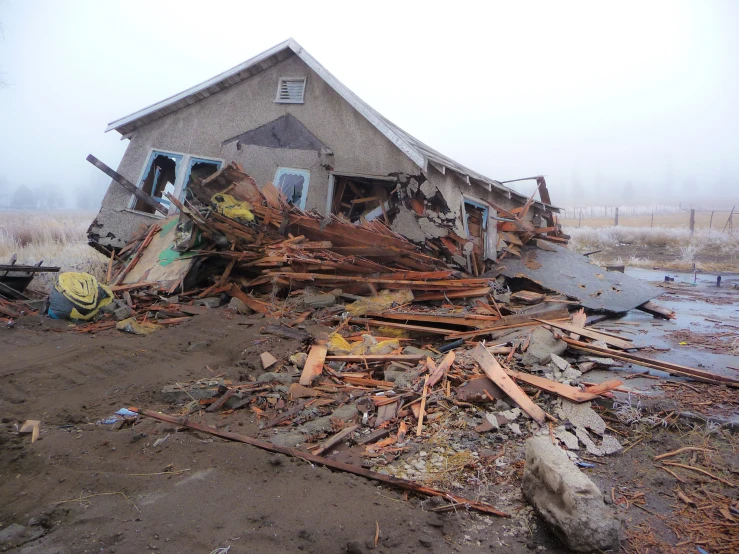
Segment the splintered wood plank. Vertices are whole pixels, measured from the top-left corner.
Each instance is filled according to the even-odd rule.
[[[327,353],[327,345],[325,341],[319,341],[311,347],[300,378],[299,383],[304,386],[309,386],[315,378],[316,378],[322,373],[323,367]]]
[[[347,437],[361,426],[357,425],[352,425],[341,430],[325,441],[315,450],[313,452],[314,455],[320,455],[332,448]]]
[[[269,308],[263,303],[253,298],[246,294],[234,283],[228,291],[229,296],[238,298],[242,301],[250,308],[256,312],[265,314],[269,313]]]
[[[428,380],[428,387],[431,388],[447,373],[455,359],[455,354],[454,350],[449,351],[439,365],[432,371]]]
[[[415,295],[414,302],[419,302],[433,300],[438,300],[475,297],[483,297],[492,292],[492,288],[488,287],[483,287],[481,288],[472,288],[460,291],[440,292],[428,293]]]
[[[584,392],[574,387],[561,383],[556,382],[545,378],[525,373],[518,372],[511,370],[505,370],[508,376],[516,380],[522,381],[537,388],[578,403],[597,399],[600,395],[595,391]]]
[[[534,318],[537,321],[562,330],[581,335],[594,340],[602,341],[610,345],[624,350],[636,348],[632,342],[626,340],[620,339],[585,328],[562,322],[547,321],[545,320]]]
[[[422,355],[407,355],[399,354],[397,355],[389,354],[387,355],[342,355],[326,356],[325,361],[331,361],[348,362],[352,363],[375,362],[403,361],[410,362],[416,362],[421,360],[425,357]]]
[[[416,436],[420,436],[422,432],[423,424],[423,420],[425,412],[425,407],[427,396],[429,376],[426,374],[424,381],[423,389],[422,394],[420,406],[418,414],[418,423],[416,432]]]
[[[546,419],[546,413],[530,399],[526,393],[520,388],[504,370],[493,356],[487,350],[480,342],[473,351],[472,356],[488,377],[492,381],[502,390],[523,410],[542,426]]]

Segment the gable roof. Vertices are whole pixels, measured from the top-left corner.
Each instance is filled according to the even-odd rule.
[[[445,156],[404,131],[381,115],[344,85],[294,40],[291,38],[252,58],[195,86],[129,115],[109,123],[106,132],[113,130],[125,135],[150,122],[175,112],[221,91],[267,69],[295,54],[422,170],[427,172],[429,164],[444,175],[448,171],[469,185],[476,184],[488,190],[496,189],[501,191],[509,197],[526,200],[526,197],[498,181],[484,176]]]

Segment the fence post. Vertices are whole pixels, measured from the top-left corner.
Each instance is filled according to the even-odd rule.
[[[712,220],[714,215],[714,211],[712,211],[711,214],[709,222],[709,231],[712,227]]]
[[[615,212],[614,225],[614,226],[618,226],[618,216],[619,208],[617,207],[615,207],[614,214]]]
[[[691,234],[695,233],[694,232],[695,220],[695,209],[691,208],[690,213],[690,218],[689,225]]]

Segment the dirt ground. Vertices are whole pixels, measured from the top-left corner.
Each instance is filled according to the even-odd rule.
[[[163,386],[219,375],[238,382],[260,373],[258,353],[268,350],[279,359],[298,350],[299,343],[259,333],[266,320],[220,309],[142,338],[111,330],[92,335],[72,332],[69,323],[34,317],[19,320],[14,329],[0,328],[0,530],[16,523],[27,527],[13,552],[54,554],[106,552],[208,553],[227,547],[230,554],[253,552],[499,552],[566,552],[522,498],[520,491],[523,439],[505,444],[508,462],[492,486],[476,494],[514,517],[500,518],[462,511],[439,514],[429,511],[436,503],[363,479],[251,447],[145,418],[134,427],[115,430],[100,422],[122,407],[135,406],[171,413],[175,411],[160,392]],[[630,447],[624,454],[601,459],[588,472],[610,502],[615,501],[624,523],[624,552],[696,552],[692,543],[675,546],[686,539],[672,531],[677,517],[696,517],[675,497],[677,485],[704,503],[718,495],[713,503],[726,509],[726,497],[737,501],[736,488],[681,469],[681,482],[653,465],[653,454],[692,444],[718,449],[698,460],[730,482],[739,480],[735,439],[720,430],[687,426],[666,418],[666,424],[610,422]],[[245,409],[226,416],[204,413],[195,419],[248,436],[258,432],[257,415]],[[17,425],[30,418],[42,421],[39,441],[17,435]],[[188,350],[189,343],[211,341],[206,348]],[[721,511],[706,511],[717,522]],[[474,498],[475,491],[461,491]]]

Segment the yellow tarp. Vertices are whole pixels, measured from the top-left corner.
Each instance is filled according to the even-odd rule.
[[[228,194],[222,193],[216,193],[211,199],[212,207],[219,213],[226,217],[234,220],[248,223],[254,221],[253,207],[249,202],[238,200],[234,197]]]

